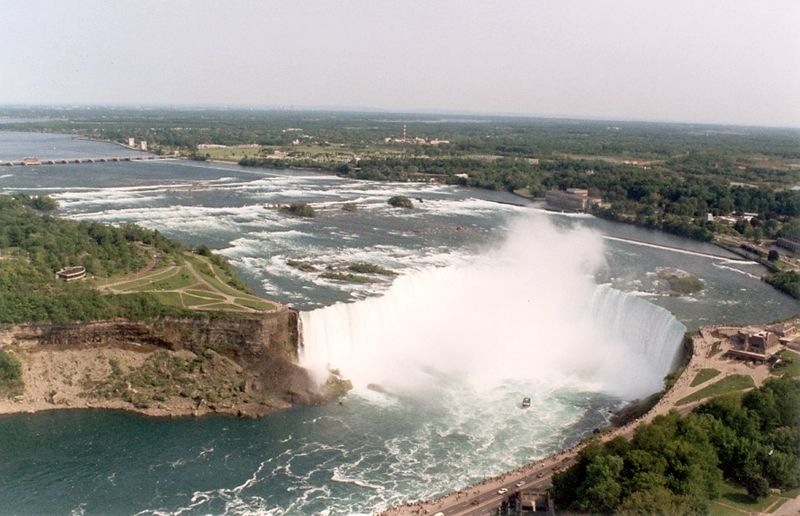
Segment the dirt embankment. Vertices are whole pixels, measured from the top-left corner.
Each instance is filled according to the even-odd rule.
[[[250,417],[256,417],[297,404],[319,403],[338,395],[346,385],[334,383],[319,393],[306,370],[297,365],[297,312],[286,310],[251,319],[161,319],[150,322],[133,322],[122,320],[67,324],[38,324],[7,326],[0,329],[0,348],[13,353],[21,362],[24,393],[11,399],[0,399],[0,413],[25,412],[65,408],[108,408],[129,410],[153,416],[179,416],[218,413]]]

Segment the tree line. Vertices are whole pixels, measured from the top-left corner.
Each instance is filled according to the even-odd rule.
[[[771,488],[787,490],[800,486],[800,382],[787,377],[769,379],[762,387],[741,395],[729,395],[713,399],[685,417],[673,413],[656,417],[652,423],[639,427],[631,441],[620,437],[606,443],[592,442],[579,453],[576,464],[554,476],[551,493],[559,510],[583,513],[658,514],[706,514],[709,510],[710,502],[719,496],[720,485],[723,480],[744,487],[754,500],[768,496]]]

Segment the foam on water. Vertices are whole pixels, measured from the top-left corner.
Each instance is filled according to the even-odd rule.
[[[0,465],[8,495],[0,498],[9,513],[111,512],[153,514],[365,514],[399,503],[442,494],[572,445],[607,420],[608,411],[634,395],[657,390],[681,327],[665,311],[617,290],[648,291],[654,278],[647,275],[660,266],[681,267],[706,281],[706,291],[689,299],[658,295],[649,298],[687,321],[763,322],[795,313],[798,305],[752,277],[716,265],[737,266],[702,256],[713,248],[657,233],[579,215],[539,214],[566,228],[559,232],[544,223],[511,224],[525,210],[496,202],[525,203],[509,194],[427,184],[361,182],[310,172],[245,168],[230,165],[177,161],[76,165],[11,170],[0,182],[2,192],[56,192],[64,215],[78,219],[138,223],[194,245],[204,242],[227,256],[253,289],[299,308],[328,306],[303,315],[305,326],[323,337],[306,340],[305,354],[314,354],[321,375],[333,364],[355,379],[357,388],[344,405],[297,408],[255,422],[217,418],[161,421],[112,412],[57,412],[5,417],[0,423],[4,435],[26,435]],[[401,273],[394,281],[365,285],[328,281],[287,266],[287,259],[305,259],[322,270],[358,261],[376,263]],[[309,201],[319,214],[312,221],[290,218],[265,204]],[[572,227],[594,227],[610,235],[699,251],[691,254],[609,240]],[[415,210],[392,210],[385,201],[396,193],[413,198]],[[535,410],[519,410],[522,396],[531,396]],[[342,212],[341,203],[357,202],[357,213]],[[359,350],[354,361],[342,354],[348,345]],[[365,388],[368,383],[382,383],[385,393]],[[331,306],[336,300],[362,300]]]
[[[597,287],[592,276],[602,264],[602,242],[598,236],[585,230],[558,231],[544,218],[534,216],[517,222],[502,248],[459,265],[423,270],[398,278],[384,296],[347,304],[343,303],[301,314],[303,346],[300,360],[322,383],[331,369],[337,369],[360,389],[376,383],[391,391],[430,393],[447,385],[460,387],[463,382],[489,389],[508,381],[529,381],[545,379],[550,386],[574,382],[586,389],[602,391],[630,399],[657,391],[672,364],[685,328],[666,310],[608,287]],[[620,374],[620,364],[626,364],[625,374]]]

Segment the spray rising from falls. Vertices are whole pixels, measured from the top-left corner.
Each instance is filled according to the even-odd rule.
[[[557,230],[544,216],[536,215],[516,221],[503,245],[466,263],[421,271],[398,278],[384,296],[348,304],[339,304],[301,314],[303,340],[301,362],[323,382],[332,367],[351,380],[357,389],[373,382],[395,392],[426,393],[442,383],[466,382],[478,390],[491,389],[504,382],[519,381],[551,386],[570,385],[583,389],[600,391],[628,399],[659,391],[664,376],[671,369],[685,329],[669,312],[644,300],[594,283],[594,275],[604,264],[602,238],[586,229]]]

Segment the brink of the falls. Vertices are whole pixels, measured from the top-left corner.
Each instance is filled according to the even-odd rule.
[[[301,314],[302,332],[301,363],[323,382],[331,369],[336,369],[358,389],[375,383],[397,393],[428,394],[440,384],[465,383],[478,390],[490,389],[506,381],[532,381],[542,386],[577,385],[582,389],[604,392],[627,400],[658,391],[675,360],[685,329],[668,311],[637,297],[594,283],[595,274],[604,264],[602,238],[584,229],[558,230],[544,217],[535,215],[516,221],[501,247],[487,251],[464,263],[418,271],[398,278],[383,296],[352,303],[342,303]]]

